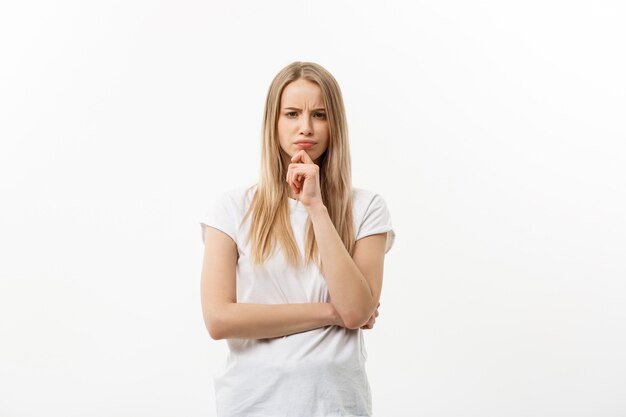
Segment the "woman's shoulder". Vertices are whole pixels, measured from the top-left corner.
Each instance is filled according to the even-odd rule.
[[[353,199],[353,211],[355,214],[354,223],[355,221],[356,240],[370,235],[387,232],[387,241],[385,249],[385,254],[392,247],[395,239],[395,232],[392,225],[391,216],[384,198],[378,193],[372,190],[353,187],[354,198]]]
[[[384,202],[383,197],[378,193],[373,190],[365,188],[357,187],[352,186],[353,200],[353,207],[356,212],[365,211],[372,203],[379,202]]]

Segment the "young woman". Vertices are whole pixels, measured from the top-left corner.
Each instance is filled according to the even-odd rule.
[[[318,64],[296,61],[278,72],[269,89],[265,109],[260,180],[257,184],[224,192],[201,222],[205,247],[201,281],[201,297],[204,319],[212,339],[226,339],[230,350],[226,368],[214,380],[218,417],[339,416],[371,416],[371,395],[365,369],[366,353],[361,329],[372,329],[377,316],[382,284],[384,255],[392,246],[395,236],[386,204],[381,196],[368,190],[352,187],[350,157],[344,106],[339,86],[333,76]]]

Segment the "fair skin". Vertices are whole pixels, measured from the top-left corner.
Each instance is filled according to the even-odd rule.
[[[320,158],[328,147],[330,132],[326,111],[321,90],[317,84],[304,79],[298,79],[285,87],[281,96],[281,103],[277,126],[278,136],[280,147],[289,157],[293,157],[298,150],[305,150],[312,160],[319,165]],[[285,166],[292,162],[291,160],[284,160]],[[295,198],[292,192],[290,197]]]
[[[262,304],[236,303],[236,269],[238,253],[235,242],[225,233],[210,227],[205,228],[205,250],[202,270],[201,293],[204,318],[210,335],[215,339],[242,338],[258,339],[284,336],[330,325],[335,325],[352,329],[373,327],[377,317],[382,282],[385,240],[385,233],[364,237],[356,242],[353,257],[349,255],[335,228],[321,199],[318,162],[328,147],[330,136],[321,90],[315,83],[301,79],[288,84],[282,92],[278,126],[279,142],[282,150],[291,158],[285,180],[289,185],[292,198],[296,196],[307,209],[311,219],[322,263],[322,274],[326,280],[332,303],[276,304]]]

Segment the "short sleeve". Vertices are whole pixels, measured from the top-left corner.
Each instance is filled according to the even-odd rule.
[[[367,236],[387,232],[385,254],[389,251],[393,245],[395,240],[395,232],[392,226],[390,214],[385,201],[380,195],[376,194],[372,199],[366,210],[356,236],[356,241]]]
[[[235,203],[228,192],[224,192],[214,201],[210,207],[201,218],[200,227],[201,225],[201,238],[204,243],[204,235],[205,227],[209,226],[219,230],[225,233],[232,238],[234,242],[237,242],[237,233],[236,208]]]

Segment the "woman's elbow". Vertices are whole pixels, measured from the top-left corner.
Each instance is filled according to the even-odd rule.
[[[341,317],[346,328],[353,330],[358,329],[364,325],[369,321],[370,315],[365,316],[363,313],[355,312],[350,312]]]
[[[222,332],[223,331],[215,326],[207,326],[207,329],[210,336],[213,340],[220,340],[224,339]]]
[[[205,325],[208,332],[211,338],[215,340],[220,340],[226,338],[226,332],[227,326],[224,322],[223,318],[216,316],[210,317],[205,317]]]
[[[356,309],[352,309],[345,311],[341,315],[341,317],[345,327],[352,330],[360,328],[368,322],[373,314],[374,314],[377,307],[365,306],[362,308]]]

